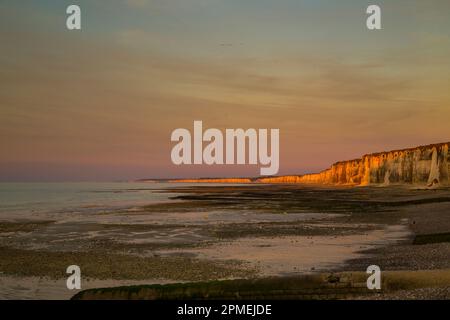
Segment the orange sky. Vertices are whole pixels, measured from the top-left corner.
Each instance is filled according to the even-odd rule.
[[[68,1],[45,1],[33,2],[1,1],[0,6],[0,142],[1,146],[0,181],[118,180],[151,177],[162,178],[177,177],[258,175],[260,166],[173,166],[170,159],[170,133],[177,128],[192,128],[193,120],[202,120],[205,127],[224,128],[280,128],[280,174],[313,172],[326,168],[335,161],[358,157],[366,153],[449,140],[450,98],[450,30],[448,15],[450,5],[449,1],[381,1],[383,31],[368,31],[365,27],[365,9],[371,1],[299,1],[175,0],[170,2],[159,0],[79,1],[83,16],[83,31],[66,31],[65,26],[65,11]]]

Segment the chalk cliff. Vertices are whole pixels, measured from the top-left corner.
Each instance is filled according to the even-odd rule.
[[[262,178],[258,179],[257,182],[266,183],[311,183],[341,185],[368,185],[377,184],[381,185],[398,184],[409,184],[430,186],[437,185],[450,186],[450,165],[449,142],[445,143],[436,144],[401,150],[396,150],[365,155],[360,159],[338,162],[334,164],[328,169],[316,174],[309,174],[298,176],[286,176]]]
[[[250,183],[253,181],[249,178],[200,178],[196,179],[178,179],[170,180],[167,182],[174,183]]]

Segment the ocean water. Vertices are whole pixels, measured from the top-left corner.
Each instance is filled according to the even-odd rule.
[[[193,257],[210,261],[242,261],[246,265],[256,268],[261,276],[279,276],[310,273],[312,269],[329,271],[341,266],[346,260],[359,257],[361,250],[382,246],[410,238],[410,233],[407,225],[380,226],[377,230],[362,230],[358,233],[346,233],[334,227],[342,227],[341,219],[333,222],[334,213],[315,212],[308,207],[314,197],[332,199],[342,195],[342,189],[330,194],[328,190],[300,188],[307,210],[290,211],[281,214],[272,201],[293,201],[282,187],[273,187],[274,197],[262,185],[260,202],[249,205],[246,201],[233,203],[225,209],[220,205],[203,207],[201,203],[196,206],[177,206],[155,210],[144,210],[139,206],[175,200],[169,199],[183,192],[166,191],[173,188],[192,186],[199,187],[203,184],[125,183],[0,183],[0,221],[48,221],[49,223],[28,232],[7,232],[2,234],[2,245],[37,251],[44,255],[50,252],[71,253],[82,252],[94,254],[114,250],[118,253],[135,252],[150,256],[169,257],[178,256]],[[6,274],[0,274],[0,298],[15,299],[70,298],[64,282],[35,277],[19,278]],[[122,281],[92,282],[93,287],[128,285],[137,284],[127,279]],[[300,233],[286,234],[284,230],[294,225],[307,230],[317,229],[318,234]],[[255,224],[254,229],[271,225],[268,232],[247,234],[248,224]],[[149,276],[145,283],[159,283],[166,280],[173,281],[170,276]],[[248,199],[249,192],[235,193],[237,198]],[[366,192],[359,189],[349,194],[345,190],[345,196],[357,197],[359,192]],[[223,192],[225,196],[234,197],[234,189]],[[235,233],[236,237],[221,237],[221,230],[225,235]],[[346,226],[357,231],[360,225]],[[267,208],[261,205],[267,196]],[[208,187],[221,185],[207,183]],[[18,262],[17,269],[23,268]]]
[[[175,195],[172,193],[159,192],[163,189],[169,187],[169,184],[163,183],[148,183],[118,182],[116,183],[0,183],[0,219],[11,218],[20,219],[47,213],[79,213],[121,208],[149,204],[157,202],[169,201],[169,197]]]

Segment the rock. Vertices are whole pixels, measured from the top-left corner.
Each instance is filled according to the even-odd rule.
[[[432,188],[441,185],[446,186],[450,186],[450,159],[449,148],[450,142],[407,149],[383,152],[366,155],[359,159],[338,162],[334,164],[328,169],[316,174],[308,174],[300,176],[284,176],[258,179],[257,182],[268,183],[313,183],[339,185],[379,185],[402,184],[420,185]]]
[[[330,283],[336,283],[340,282],[340,277],[336,275],[332,274],[327,277],[327,281]]]

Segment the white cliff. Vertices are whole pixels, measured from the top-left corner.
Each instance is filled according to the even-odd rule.
[[[264,178],[256,180],[262,183],[313,183],[339,185],[377,185],[406,184],[430,186],[438,185],[449,186],[450,166],[449,142],[407,149],[384,152],[366,155],[359,159],[339,162],[334,164],[328,169],[316,174],[299,175]]]

